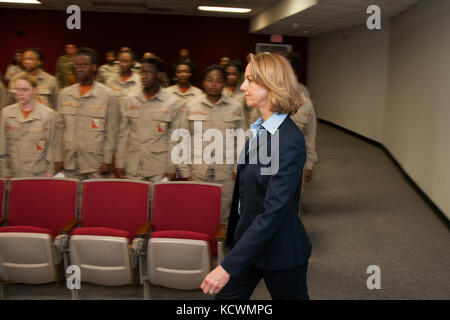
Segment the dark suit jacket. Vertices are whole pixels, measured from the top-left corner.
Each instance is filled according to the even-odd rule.
[[[238,165],[236,178],[227,233],[227,243],[231,248],[230,252],[220,265],[233,277],[239,277],[252,267],[264,270],[278,271],[287,270],[305,264],[311,255],[311,245],[303,225],[298,216],[298,209],[302,183],[303,168],[306,158],[306,149],[304,139],[300,130],[290,118],[286,117],[277,130],[279,137],[279,167],[277,172],[271,175],[262,175],[260,170],[274,165],[276,146],[267,131],[259,136],[256,148],[252,148],[245,158],[245,164]],[[272,157],[270,163],[265,165],[259,158],[256,164],[249,164],[249,158],[253,157],[259,149],[266,149]],[[238,204],[240,199],[240,216],[238,212]],[[245,150],[249,147],[247,142]]]

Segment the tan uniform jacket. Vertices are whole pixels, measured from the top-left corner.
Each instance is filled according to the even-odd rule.
[[[259,111],[255,108],[248,107],[246,104],[244,96],[246,94],[240,90],[240,86],[236,86],[232,92],[229,87],[224,87],[223,91],[222,92],[223,95],[237,99],[241,105],[244,111],[245,116],[247,121],[247,128],[250,128],[250,125],[257,120],[260,116],[260,115]]]
[[[7,67],[7,70],[5,74],[5,81],[10,81],[13,76],[18,73],[23,72],[23,69],[17,65],[12,64]]]
[[[101,83],[106,84],[106,82],[120,72],[120,68],[118,64],[108,65],[110,64],[105,64],[101,66],[100,66],[97,73],[97,78],[96,80]]]
[[[185,99],[191,98],[204,94],[202,90],[192,85],[190,85],[189,89],[185,92],[184,93],[179,89],[178,85],[174,85],[163,89],[170,93],[176,95],[178,98]]]
[[[227,144],[226,133],[227,129],[239,129],[246,130],[246,120],[241,107],[235,99],[222,95],[218,102],[214,105],[209,102],[205,94],[191,99],[187,100],[179,115],[180,115],[179,127],[188,130],[191,136],[191,142],[192,146],[191,151],[191,165],[185,164],[178,165],[179,174],[184,178],[189,177],[193,175],[206,178],[208,169],[214,169],[215,178],[218,180],[231,178],[232,173],[236,171],[238,151],[236,138],[234,145]],[[222,142],[223,149],[218,152],[223,151],[222,164],[207,164],[203,156],[206,147],[213,142],[203,139],[202,148],[194,148],[194,124],[197,120],[202,126],[202,134],[204,135],[206,130],[211,129],[216,129],[220,131],[222,135]],[[194,155],[201,158],[202,164],[194,164]],[[228,150],[228,155],[233,155],[235,159],[227,160],[227,148]],[[230,162],[234,164],[226,164]]]
[[[303,104],[295,114],[291,115],[292,120],[296,123],[298,127],[302,130],[305,140],[307,155],[306,162],[304,168],[311,170],[313,169],[314,163],[318,161],[318,157],[316,151],[316,139],[317,121],[315,112],[312,101],[302,93],[302,97],[305,103]]]
[[[311,99],[309,91],[306,86],[299,82],[298,81],[299,88],[302,93],[308,98]]]
[[[58,90],[57,87],[56,78],[41,69],[40,68],[36,77],[37,81],[37,97],[39,102],[53,109],[56,109],[57,98],[57,94]],[[5,105],[10,105],[16,103],[15,91],[14,84],[15,79],[27,73],[21,72],[14,75],[9,83],[7,100]]]
[[[166,172],[171,173],[175,173],[175,169],[171,161],[170,152],[172,143],[170,138],[174,127],[174,121],[180,111],[182,102],[173,95],[161,89],[151,99],[147,100],[142,90],[131,94],[127,96],[126,101],[121,107],[121,117],[116,166],[119,168],[126,168],[126,173],[136,177],[140,167],[143,175],[147,177],[164,174]]]
[[[2,82],[0,80],[0,107],[3,107],[6,101],[6,97],[7,95],[6,90]]]
[[[121,76],[117,73],[106,82],[106,86],[112,89],[114,95],[118,97],[121,104],[125,102],[126,96],[134,91],[140,91],[142,89],[140,76],[138,72],[132,72],[130,77],[125,81],[122,80]]]
[[[3,109],[0,124],[0,156],[2,176],[8,177],[41,176],[45,174],[54,174],[54,153],[56,152],[57,138],[55,134],[56,120],[56,111],[36,102],[33,109],[25,120],[18,104],[14,104]]]
[[[63,119],[60,130],[62,135],[61,144],[62,160],[66,169],[74,170],[78,164],[80,173],[88,173],[97,171],[102,163],[111,164],[116,145],[118,130],[119,105],[111,90],[102,84],[94,81],[92,89],[80,97],[80,84],[75,84],[65,88],[60,93],[58,101],[58,110]]]

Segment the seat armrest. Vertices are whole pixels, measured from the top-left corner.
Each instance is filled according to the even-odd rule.
[[[5,222],[6,224],[6,218],[0,218],[0,228]]]
[[[147,237],[149,231],[150,231],[152,224],[150,221],[147,221],[143,224],[142,224],[138,230],[135,235],[136,238],[143,238]]]
[[[225,224],[220,224],[217,229],[215,237],[217,241],[224,241],[226,237],[226,232],[227,228],[226,228]]]
[[[73,229],[80,223],[80,219],[75,218],[69,222],[60,229],[60,234],[69,234],[72,230]]]

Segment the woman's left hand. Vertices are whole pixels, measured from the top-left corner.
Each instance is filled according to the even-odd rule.
[[[208,294],[213,295],[219,293],[223,287],[227,284],[230,278],[230,275],[220,266],[222,265],[218,265],[215,269],[208,274],[203,281],[200,287],[203,290],[204,294]]]

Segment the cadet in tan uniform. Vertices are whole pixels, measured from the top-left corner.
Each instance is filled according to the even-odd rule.
[[[17,77],[14,84],[16,89],[18,103],[6,107],[1,111],[0,130],[0,164],[2,177],[12,177],[52,176],[54,173],[54,156],[56,145],[56,137],[55,133],[56,115],[55,111],[38,102],[35,98],[37,91],[37,83],[34,77],[27,75]]]
[[[110,177],[112,162],[117,139],[118,119],[119,109],[117,99],[109,88],[93,80],[98,57],[94,50],[87,48],[81,48],[75,58],[75,73],[78,83],[64,89],[60,92],[58,102],[58,110],[62,117],[62,161],[57,163],[57,170],[61,172],[64,168],[65,177],[80,179],[105,178]]]
[[[171,180],[175,178],[175,169],[170,158],[171,144],[171,133],[174,128],[174,121],[182,103],[176,96],[160,88],[159,81],[161,76],[162,64],[160,60],[155,58],[141,60],[141,72],[143,89],[132,93],[127,96],[126,101],[121,107],[121,118],[116,167],[118,178],[144,179],[153,182],[159,182],[167,175]]]
[[[106,86],[112,89],[114,94],[119,98],[120,103],[124,102],[127,95],[128,94],[136,90],[141,90],[141,84],[139,74],[138,72],[133,72],[132,69],[135,63],[135,57],[134,53],[130,50],[120,50],[118,54],[118,58],[120,69],[120,73],[114,75],[106,82]]]
[[[16,50],[14,54],[14,59],[12,64],[8,65],[4,78],[6,84],[10,81],[12,77],[16,74],[24,71],[22,65],[22,60],[23,50]]]
[[[202,90],[192,85],[191,85],[190,81],[192,74],[190,65],[187,63],[181,62],[176,65],[176,73],[175,73],[177,80],[177,84],[176,84],[165,89],[168,92],[175,95],[180,99],[187,99],[204,94]]]
[[[312,101],[302,92],[302,97],[305,103],[298,109],[297,113],[290,116],[301,130],[304,136],[305,140],[307,155],[305,165],[303,171],[303,177],[304,182],[308,182],[311,180],[314,163],[318,161],[318,159],[315,146],[316,146],[316,137],[317,123],[316,116]]]
[[[17,74],[13,76],[9,84],[6,105],[8,105],[16,103],[16,94],[13,84],[15,79],[26,74],[28,74],[36,77],[37,81],[37,94],[36,96],[39,102],[54,109],[56,108],[57,92],[57,85],[55,77],[42,70],[41,67],[44,57],[41,51],[35,48],[31,48],[24,51],[22,63],[25,71]]]
[[[226,160],[227,151],[230,147],[226,142],[226,131],[231,129],[235,130],[239,129],[246,130],[246,121],[241,107],[236,100],[221,94],[225,83],[225,74],[223,70],[220,66],[211,66],[206,69],[203,76],[203,87],[206,94],[188,100],[185,105],[180,114],[181,119],[178,127],[188,130],[191,135],[192,146],[191,165],[185,164],[179,164],[178,169],[180,176],[185,179],[207,182],[218,183],[222,185],[222,194],[221,223],[227,224],[228,219],[236,171],[237,155],[240,150],[237,150],[237,142],[234,143],[234,150],[228,150],[233,152],[234,158],[232,162]],[[207,129],[216,129],[220,131],[223,138],[222,142],[223,149],[218,152],[223,152],[222,164],[213,163],[209,165],[202,156],[203,151],[211,142],[202,141],[203,150],[197,150],[195,147],[194,127],[198,127],[201,123],[203,135]],[[202,164],[195,164],[194,159],[195,153],[202,158]],[[212,155],[213,159],[215,156],[215,149]]]
[[[240,86],[239,79],[241,79],[242,70],[242,66],[240,62],[236,60],[231,60],[233,61],[229,61],[225,68],[226,78],[226,84],[222,92],[225,96],[232,97],[238,100],[242,107],[247,121],[247,127],[249,128],[251,124],[257,120],[260,116],[259,111],[255,108],[248,108],[245,102],[244,93],[240,90]]]
[[[161,72],[161,78],[159,82],[161,88],[166,88],[170,86],[170,83],[169,78],[166,72],[162,71]],[[157,57],[154,53],[150,52],[145,52],[143,55],[142,59],[155,58],[159,58],[164,66],[164,62],[161,58]]]
[[[299,82],[299,72],[301,68],[301,60],[299,55],[294,52],[286,52],[281,55],[286,57],[295,73],[297,77],[299,89],[302,94],[302,96],[304,103],[295,114],[291,115],[292,119],[302,131],[305,140],[307,155],[306,162],[303,171],[303,182],[309,182],[312,178],[312,174],[314,163],[318,161],[318,159],[315,147],[317,122],[316,115],[311,99],[309,97],[309,93],[305,86]]]
[[[107,63],[99,67],[98,71],[97,72],[97,81],[104,84],[111,78],[120,72],[120,68],[118,62],[116,62],[116,52],[112,50],[106,53],[106,57]]]

